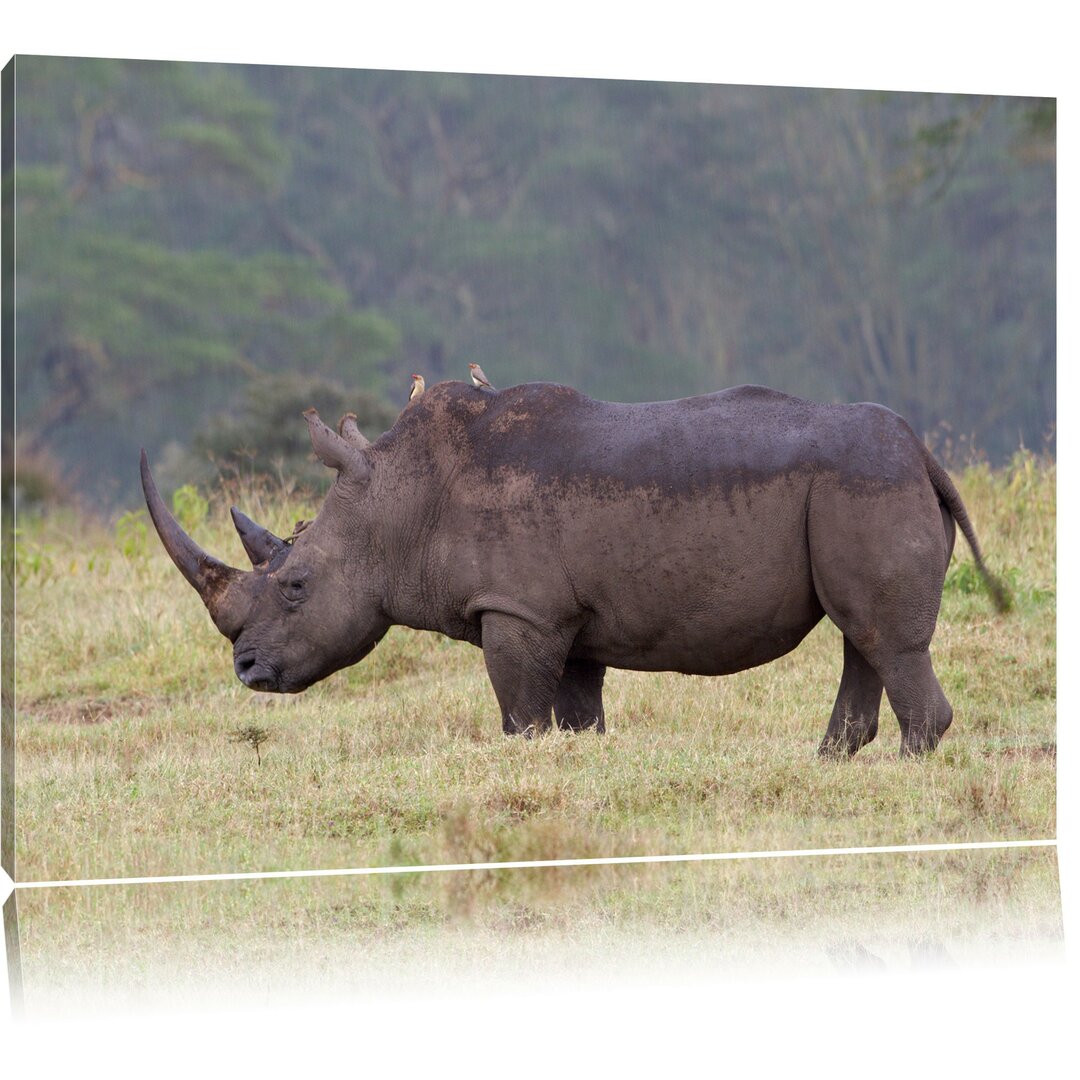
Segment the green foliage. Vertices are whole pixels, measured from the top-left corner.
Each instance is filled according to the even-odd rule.
[[[145,556],[147,551],[147,528],[144,511],[138,510],[125,513],[119,517],[114,526],[116,545],[124,556],[129,559],[137,559]]]
[[[958,485],[981,540],[990,569],[998,576],[1021,609],[1042,606],[1055,598],[1056,466],[1051,459],[1020,448],[1003,469],[993,469],[985,461],[967,468],[958,479]],[[945,589],[947,595],[978,596],[984,604],[989,595],[986,584],[971,558],[963,539],[958,536],[953,562],[946,576]],[[988,537],[981,523],[989,520],[994,523],[995,533]],[[1004,551],[1011,552],[1011,561],[1004,557]]]
[[[1043,99],[1028,108],[1025,115],[1030,132],[1035,135],[1045,137],[1052,137],[1056,132],[1056,99]]]
[[[4,175],[3,182],[3,192],[5,201],[13,195],[17,187],[20,200],[31,205],[40,201],[54,203],[63,196],[65,185],[65,172],[61,166],[26,166],[14,169]]]
[[[206,499],[202,497],[193,485],[187,484],[176,489],[172,498],[173,513],[180,525],[186,532],[190,533],[205,521],[209,510],[209,505]]]
[[[916,140],[934,148],[941,148],[953,146],[962,132],[962,123],[958,117],[954,116],[919,130],[916,135]]]
[[[33,428],[56,431],[59,456],[83,465],[105,451],[128,459],[171,438],[188,442],[205,414],[256,372],[307,370],[346,373],[375,391],[379,382],[376,366],[398,346],[398,331],[387,319],[355,303],[340,274],[324,263],[319,246],[282,212],[278,199],[289,176],[290,150],[276,131],[276,106],[251,90],[243,70],[201,65],[68,60],[31,57],[19,59],[19,159],[14,175],[18,232],[20,413]],[[109,480],[98,467],[83,478],[92,489]],[[259,219],[255,244],[243,223]]]
[[[1052,462],[1025,448],[1021,448],[1014,453],[1004,472],[1007,478],[1006,497],[1025,507],[1031,513],[1052,517],[1056,510],[1056,492],[1052,482],[1048,484],[1048,474],[1052,479],[1057,476]]]
[[[270,154],[268,160],[252,156],[251,146],[226,125],[189,120],[163,125],[159,132],[163,139],[172,140],[183,146],[189,156],[190,168],[207,168],[224,176],[234,178],[242,184],[246,182],[257,188],[271,187],[276,174],[275,166],[283,155],[279,152]]]
[[[945,589],[965,594],[979,593],[989,595],[984,580],[973,561],[966,561],[957,564],[946,574]]]
[[[13,545],[5,545],[5,559],[14,558],[14,580],[19,585],[30,583],[44,585],[54,577],[56,570],[56,559],[51,545],[26,540],[24,529],[13,529]],[[6,567],[6,573],[11,573],[12,568],[9,563]]]

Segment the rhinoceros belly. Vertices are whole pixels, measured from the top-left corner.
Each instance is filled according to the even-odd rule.
[[[747,597],[738,590],[711,592],[708,612],[689,606],[691,598],[672,593],[664,602],[633,604],[624,602],[609,610],[590,613],[572,648],[571,657],[591,660],[613,667],[640,670],[670,670],[689,674],[712,675],[727,674],[765,663],[793,650],[824,615],[812,588],[800,587],[782,595]]]
[[[688,500],[643,497],[637,504],[593,515],[587,548],[590,558],[580,560],[575,586],[586,614],[571,655],[619,668],[674,671],[710,675],[730,673],[770,661],[794,648],[824,614],[814,589],[805,527],[805,499],[795,482],[786,480],[709,499]]]

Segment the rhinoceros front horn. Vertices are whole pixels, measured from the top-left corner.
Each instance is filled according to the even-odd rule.
[[[228,620],[224,600],[230,584],[241,577],[244,572],[231,567],[208,554],[188,536],[175,520],[159,494],[149,469],[147,456],[144,449],[141,454],[141,478],[145,499],[156,530],[167,552],[186,580],[196,589],[220,630],[223,622]]]

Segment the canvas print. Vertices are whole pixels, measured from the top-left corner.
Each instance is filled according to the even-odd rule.
[[[501,864],[1048,840],[1056,836],[1055,101],[1035,98],[25,56],[11,61],[5,86],[5,212],[16,227],[9,277],[14,349],[5,344],[4,503],[15,711],[7,713],[5,856],[16,883],[57,886],[19,893],[24,954],[88,917],[64,882],[275,871],[489,866],[421,886],[402,874],[368,879],[338,911],[356,929],[474,924],[492,933],[559,925],[555,911],[613,910],[653,928],[672,918],[704,932],[737,889],[719,868],[514,874]],[[964,856],[999,901],[1023,881],[1019,938],[1055,941],[1060,922],[1053,849]],[[917,896],[934,874],[962,908],[973,878],[929,859],[894,872]],[[248,924],[268,894],[222,887],[228,912],[209,921],[224,935]],[[159,891],[120,919],[171,926],[191,901]],[[829,911],[840,886],[806,862],[783,864]],[[795,918],[775,877],[742,882],[764,911]],[[310,912],[330,894],[292,890]]]

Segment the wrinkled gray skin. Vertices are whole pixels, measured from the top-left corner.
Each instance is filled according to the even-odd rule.
[[[755,386],[677,401],[630,405],[594,401],[564,386],[531,383],[496,392],[443,382],[411,402],[390,431],[369,445],[348,417],[334,433],[309,409],[307,417],[315,453],[338,474],[316,519],[289,544],[232,511],[254,569],[238,571],[207,555],[181,531],[158,496],[143,456],[143,485],[154,522],[173,560],[204,599],[217,628],[233,642],[236,675],[255,691],[298,692],[366,655],[394,623],[437,632],[481,646],[507,733],[532,733],[549,727],[605,729],[602,690],[606,667],[720,675],[763,664],[792,650],[826,613],[844,634],[844,669],[821,753],[852,754],[875,737],[883,687],[900,724],[902,753],[933,750],[953,716],[932,668],[929,649],[958,522],[1002,609],[1007,597],[985,569],[966,511],[947,475],[903,420],[879,404],[818,405]]]

